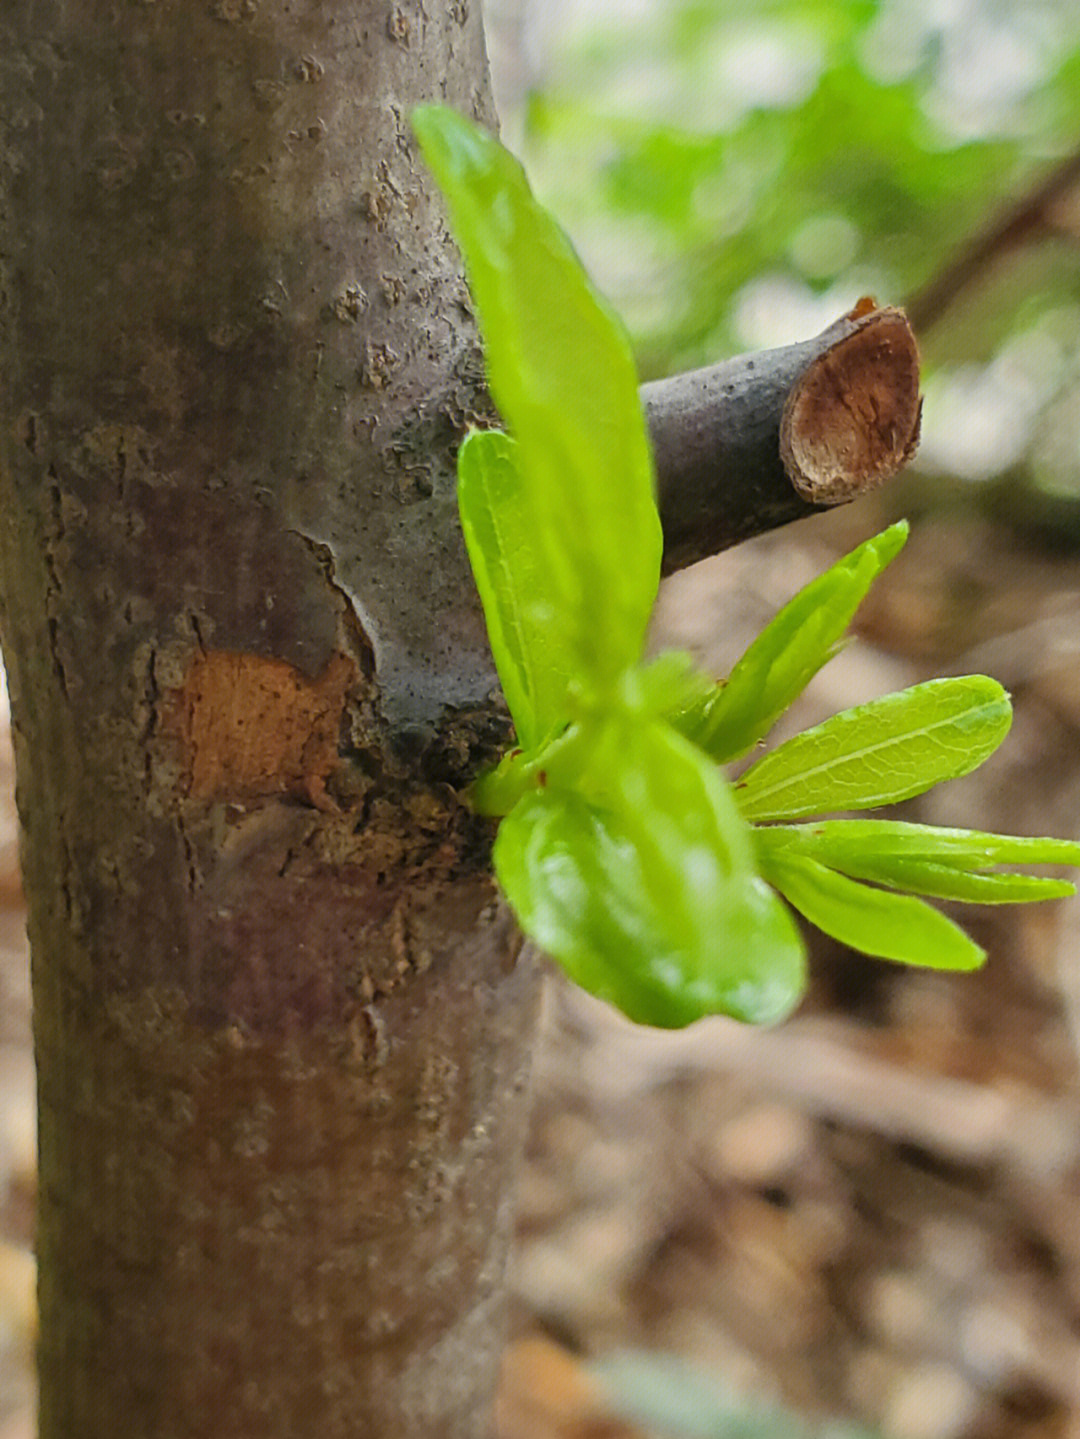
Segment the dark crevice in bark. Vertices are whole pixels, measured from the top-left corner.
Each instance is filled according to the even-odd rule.
[[[46,537],[44,547],[44,557],[47,579],[45,598],[50,656],[61,694],[65,700],[70,698],[65,667],[61,654],[61,616],[63,609],[63,587],[57,553],[64,539],[64,525],[62,509],[62,493],[55,469],[50,465],[48,473],[50,483],[48,493],[49,505]]]
[[[143,754],[143,771],[146,794],[150,795],[154,786],[154,762],[153,743],[158,727],[158,704],[162,693],[157,678],[157,651],[150,643],[146,650],[143,704],[145,715],[143,727],[139,737],[139,746]],[[131,624],[130,614],[126,619],[126,623]]]

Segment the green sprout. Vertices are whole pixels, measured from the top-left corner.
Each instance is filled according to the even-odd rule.
[[[662,543],[651,451],[630,345],[620,322],[592,288],[563,232],[532,195],[521,166],[493,137],[449,108],[425,105],[412,118],[425,157],[446,197],[482,329],[492,396],[512,432],[472,431],[459,451],[458,496],[464,535],[519,747],[473,786],[475,808],[501,820],[492,855],[497,877],[524,931],[581,985],[642,1023],[675,1028],[715,1012],[762,1024],[789,1014],[805,991],[806,951],[788,905],[829,935],[871,956],[944,969],[974,969],[986,955],[962,929],[918,896],[986,903],[1029,901],[1074,893],[1069,882],[999,870],[1001,864],[1079,864],[1080,844],[1049,838],[1017,838],[881,820],[822,820],[816,817],[896,803],[976,768],[998,747],[1011,726],[1009,695],[984,675],[934,680],[843,712],[768,751],[731,784],[719,767],[752,751],[837,649],[860,601],[908,536],[903,522],[864,543],[799,592],[753,642],[724,682],[701,675],[682,653],[643,660],[646,631],[659,584]]]

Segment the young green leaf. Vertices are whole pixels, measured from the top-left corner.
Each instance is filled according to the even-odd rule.
[[[507,816],[525,793],[550,779],[564,788],[587,788],[587,771],[594,766],[598,715],[610,716],[613,707],[642,723],[662,717],[671,705],[672,695],[684,695],[688,704],[705,689],[711,688],[712,680],[694,669],[689,655],[669,650],[651,661],[629,667],[622,676],[607,705],[599,712],[573,690],[565,691],[565,707],[575,718],[541,744],[529,749],[518,748],[505,755],[496,767],[479,776],[471,788],[471,801],[478,812],[491,817]]]
[[[628,669],[621,677],[617,700],[627,710],[649,718],[669,720],[673,711],[687,712],[716,689],[713,678],[695,667],[693,659],[687,652],[667,650],[658,655]]]
[[[779,848],[761,852],[762,875],[815,926],[847,946],[875,957],[931,968],[968,971],[984,963],[986,953],[952,921],[919,899],[872,888],[801,855]]]
[[[983,870],[1002,863],[1080,865],[1080,842],[1056,838],[1017,836],[888,820],[864,819],[821,820],[810,824],[776,825],[754,831],[756,841],[774,847],[794,848],[837,869],[870,856],[940,862],[970,870]]]
[[[472,786],[470,796],[476,812],[489,817],[501,817],[509,814],[526,794],[551,782],[561,789],[585,792],[588,772],[593,766],[598,733],[597,721],[595,715],[591,721],[571,723],[544,743],[531,750],[514,749],[507,754],[494,769],[480,775]]]
[[[1004,856],[1010,861],[1080,863],[1080,846],[1066,841],[1034,839],[1030,840],[882,821],[832,821],[819,824],[762,828],[754,831],[759,850],[782,851],[805,856],[851,877],[866,880],[892,888],[946,900],[994,904],[1035,901],[1068,896],[1076,891],[1071,883],[1053,878],[985,871]]]
[[[630,347],[620,322],[593,291],[566,237],[532,195],[521,167],[496,139],[453,110],[426,105],[413,112],[413,124],[426,159],[446,195],[456,237],[462,249],[485,342],[488,374],[493,396],[519,444],[518,460],[537,559],[573,644],[578,679],[604,692],[625,668],[639,659],[658,584],[662,536],[655,502],[651,452]]]
[[[552,596],[535,546],[533,518],[524,492],[513,439],[500,431],[473,431],[468,435],[458,454],[458,498],[464,537],[484,612],[496,667],[522,748],[533,748],[564,718],[567,712],[566,688],[574,669],[573,637],[556,597]]]
[[[1009,730],[1011,712],[1007,694],[997,682],[983,675],[930,681],[843,712],[785,742],[746,771],[736,784],[736,797],[745,818],[758,822],[891,804],[922,793],[938,783],[971,772],[995,750]]]
[[[951,901],[988,904],[1031,902],[1070,896],[1075,893],[1075,885],[1066,881],[1024,874],[971,872],[948,865],[924,861],[892,860],[849,865],[842,871],[850,876],[909,893]]]
[[[749,1022],[773,1023],[792,1009],[804,987],[804,954],[800,938],[784,908],[753,871],[750,839],[722,779],[702,756],[664,725],[638,726],[615,721],[597,741],[591,788],[607,794],[604,806],[555,786],[527,794],[500,827],[494,850],[495,872],[526,934],[563,965],[578,984],[621,1008],[631,1019],[663,1027],[679,1027],[710,1013],[725,1013]]]
[[[526,750],[516,747],[505,754],[496,766],[481,773],[470,787],[469,796],[473,808],[478,814],[491,818],[501,818],[511,813],[525,795],[546,783],[545,762],[550,745],[542,745],[535,749]],[[558,736],[549,744],[558,745],[563,736]],[[564,731],[572,744],[576,736]]]
[[[795,825],[754,830],[758,851],[788,853],[820,863],[853,879],[868,879],[873,884],[939,899],[957,899],[968,904],[1024,904],[1035,899],[1060,899],[1076,893],[1076,887],[1061,879],[1048,879],[1040,875],[1013,875],[1009,873],[989,873],[951,861],[947,853],[930,857],[906,858],[896,853],[880,853],[872,848],[834,853],[828,845],[812,835],[802,839],[797,830],[816,827]]]
[[[899,522],[855,549],[803,588],[755,639],[724,682],[690,708],[673,717],[673,724],[721,764],[747,753],[801,693],[812,678],[839,649],[846,628],[874,579],[904,546],[908,532],[907,522]]]

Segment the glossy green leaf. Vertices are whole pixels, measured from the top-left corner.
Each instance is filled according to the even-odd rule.
[[[663,724],[632,725],[615,721],[595,745],[591,790],[606,792],[604,805],[554,786],[527,794],[501,825],[494,849],[495,872],[525,932],[583,987],[614,1004],[634,1020],[663,1027],[681,1027],[706,1014],[725,1013],[756,1024],[776,1021],[790,1011],[804,987],[804,951],[790,916],[752,869],[752,843],[723,780],[700,754]]]
[[[762,871],[766,879],[816,927],[847,946],[875,957],[937,969],[970,970],[985,962],[985,952],[951,920],[919,899],[873,888],[836,872],[812,859],[781,849],[763,850],[761,856]]]
[[[672,720],[678,728],[721,764],[749,752],[839,648],[848,625],[874,579],[904,546],[908,532],[907,522],[900,522],[864,543],[802,589],[761,632],[735,666],[726,682]]]
[[[778,826],[755,830],[758,850],[781,851],[803,855],[847,875],[902,890],[947,900],[995,904],[1036,901],[1072,895],[1076,888],[1067,881],[1039,876],[987,871],[991,865],[1003,862],[1080,864],[1080,844],[1059,840],[1002,836],[885,821],[828,821],[814,825]]]
[[[574,645],[576,677],[603,692],[640,655],[658,584],[662,536],[655,503],[651,450],[638,394],[635,367],[622,325],[592,289],[565,235],[532,195],[520,164],[491,135],[450,109],[428,105],[413,112],[413,125],[426,158],[447,199],[455,235],[463,252],[484,339],[491,393],[519,444],[518,461],[528,511],[532,517],[535,558]]]
[[[468,435],[458,455],[458,500],[465,541],[484,612],[498,674],[522,747],[533,748],[567,713],[566,690],[574,669],[573,634],[550,587],[534,543],[534,519],[523,487],[513,438],[499,431],[474,431]]]
[[[895,803],[921,793],[938,783],[971,772],[995,750],[1008,732],[1012,716],[1007,694],[997,682],[983,675],[930,681],[843,712],[787,741],[748,769],[736,784],[736,795],[743,814],[753,821],[777,820]]]

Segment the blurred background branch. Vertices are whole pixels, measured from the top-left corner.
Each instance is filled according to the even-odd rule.
[[[1022,246],[1037,244],[1058,232],[1080,241],[1080,152],[1065,158],[1000,216],[994,216],[983,230],[973,236],[954,258],[906,302],[905,308],[913,325],[924,334],[940,323],[953,305],[962,300],[970,287],[980,282],[995,263],[1007,259]]]

